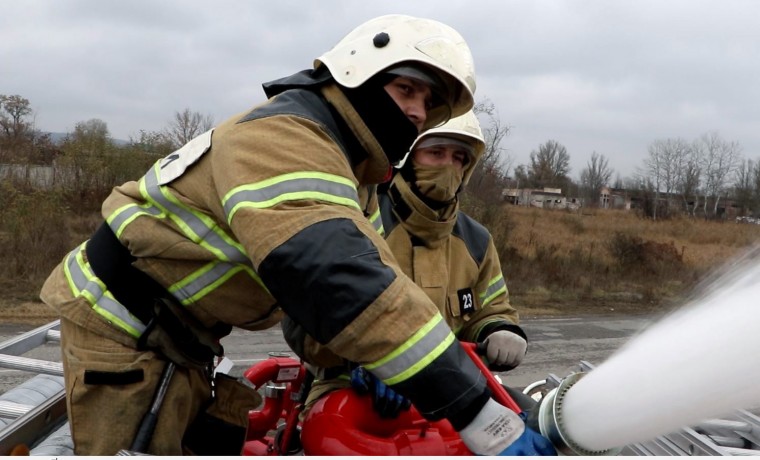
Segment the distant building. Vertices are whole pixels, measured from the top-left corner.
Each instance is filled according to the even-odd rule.
[[[521,206],[527,206],[548,209],[578,209],[581,201],[576,198],[568,198],[564,196],[559,188],[550,188],[546,187],[542,189],[504,189],[502,193],[502,199],[511,204]]]
[[[618,209],[631,210],[631,198],[625,189],[618,189],[605,186],[600,190],[599,203],[599,207],[605,209]]]

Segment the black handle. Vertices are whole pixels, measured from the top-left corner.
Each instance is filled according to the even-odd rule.
[[[145,453],[152,439],[158,418],[158,414],[162,405],[176,366],[173,362],[169,361],[166,365],[164,369],[150,407],[141,422],[130,449],[133,452]]]
[[[158,415],[151,412],[148,412],[144,417],[141,422],[130,449],[133,452],[145,453],[149,445],[158,420]]]

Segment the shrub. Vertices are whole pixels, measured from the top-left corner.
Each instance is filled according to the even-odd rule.
[[[61,259],[70,248],[70,237],[66,224],[67,209],[60,195],[49,191],[37,191],[28,194],[8,192],[7,188],[2,190],[3,200],[2,221],[0,225],[5,240],[0,245],[0,254],[5,262],[0,268],[0,272],[4,279],[16,279],[37,280],[44,279],[50,271]]]
[[[639,237],[625,234],[617,231],[608,242],[608,248],[613,257],[618,263],[619,268],[629,272],[634,271],[642,275],[658,275],[665,272],[674,273],[683,266],[683,253],[678,251],[673,243],[659,243],[652,241],[647,241]]]

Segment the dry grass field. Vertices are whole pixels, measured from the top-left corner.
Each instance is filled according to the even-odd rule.
[[[647,313],[677,306],[698,282],[710,276],[712,270],[747,250],[760,240],[760,225],[682,218],[658,221],[638,217],[635,212],[590,209],[574,212],[518,207],[496,204],[480,206],[473,202],[465,202],[466,211],[487,226],[494,237],[513,304],[526,316],[635,313]],[[71,212],[65,201],[43,194],[7,195],[3,197],[11,206],[0,207],[2,222],[0,229],[0,319],[6,322],[40,324],[55,317],[55,312],[38,301],[38,292],[47,275],[68,251],[89,236],[100,223],[100,217],[94,211],[79,215]]]
[[[712,271],[760,242],[760,225],[684,218],[656,221],[639,217],[632,211],[586,209],[576,212],[519,207],[503,205],[498,213],[488,210],[481,218],[494,235],[512,300],[524,315],[601,313],[608,312],[647,312],[669,308],[683,301],[697,283],[710,276]]]

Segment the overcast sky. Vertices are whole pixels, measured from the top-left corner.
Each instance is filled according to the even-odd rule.
[[[717,131],[723,139],[740,143],[745,158],[760,159],[760,2],[752,0],[491,0],[294,1],[194,0],[0,0],[0,94],[18,94],[30,100],[40,131],[70,132],[76,123],[95,118],[105,121],[114,139],[136,137],[140,130],[157,131],[167,127],[174,113],[188,107],[219,122],[264,100],[261,83],[310,67],[313,59],[334,45],[354,27],[375,16],[396,13],[433,18],[451,25],[465,37],[474,55],[478,85],[476,100],[491,100],[502,123],[512,128],[503,144],[514,165],[528,163],[530,152],[551,138],[565,146],[571,158],[571,176],[576,179],[594,151],[607,156],[610,167],[625,178],[641,167],[653,140],[678,137],[690,141],[708,132]]]

